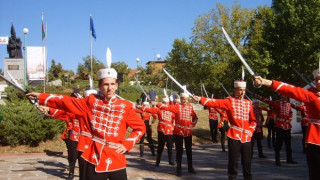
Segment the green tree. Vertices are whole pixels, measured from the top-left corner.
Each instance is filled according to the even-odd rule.
[[[130,69],[126,63],[124,62],[122,62],[118,61],[120,62],[115,62],[111,64],[111,67],[115,69],[119,75],[119,73],[122,73],[123,77],[123,81],[126,82],[128,82],[129,81],[128,76],[129,72],[130,74]]]
[[[165,76],[164,72],[160,69],[156,70],[155,63],[151,62],[153,63],[150,63],[144,68],[141,66],[138,67],[138,75],[139,81],[140,81],[145,85],[151,85],[161,87],[165,87],[166,76]]]
[[[0,74],[3,74],[3,71],[0,67]]]
[[[292,0],[274,0],[272,3],[272,11],[274,14],[274,18],[267,18],[265,22],[266,26],[265,32],[263,38],[265,42],[265,47],[269,52],[270,56],[274,62],[269,66],[270,72],[270,77],[298,85],[306,85],[293,71],[293,67],[297,69],[303,74],[311,75],[313,69],[318,68],[318,61],[320,50],[320,13],[319,15],[320,4],[319,0],[302,1]]]
[[[186,40],[175,40],[172,50],[167,58],[168,66],[173,74],[183,83],[189,85],[192,92],[200,93],[200,81],[202,81],[210,94],[214,93],[215,95],[226,96],[221,87],[222,82],[229,90],[233,85],[233,78],[241,78],[241,62],[223,35],[221,27],[224,27],[233,41],[240,51],[240,52],[245,54],[243,43],[249,31],[249,26],[253,17],[254,11],[249,9],[241,8],[239,4],[235,3],[231,8],[225,7],[218,3],[216,8],[201,16],[195,21],[195,25],[192,30],[191,42],[187,44]]]
[[[55,60],[53,58],[51,61],[51,67],[49,68],[48,75],[49,81],[55,80],[60,78],[61,76],[61,74],[63,71],[61,63],[56,64]]]
[[[77,74],[79,78],[85,80],[89,79],[88,76],[89,75],[91,74],[91,61],[90,56],[86,56],[88,57],[83,58],[84,64],[79,63],[78,66],[77,70]],[[93,79],[96,80],[98,79],[97,74],[98,70],[101,69],[105,68],[105,65],[99,60],[94,56],[92,58],[92,63]]]

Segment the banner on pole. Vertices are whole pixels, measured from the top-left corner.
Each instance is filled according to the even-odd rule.
[[[8,36],[2,36],[4,37],[0,37],[0,44],[6,44],[7,45],[9,40]]]
[[[26,55],[27,61],[27,75],[29,80],[44,80],[45,78],[46,60],[46,47],[27,47],[26,51],[27,53],[27,57]]]

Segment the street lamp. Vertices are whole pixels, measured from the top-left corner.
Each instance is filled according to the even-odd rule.
[[[23,29],[24,37],[24,48],[23,46],[24,52],[24,87],[25,89],[28,84],[27,79],[27,65],[26,50],[26,35],[27,35],[29,30],[27,29],[29,28],[25,28]]]
[[[136,58],[137,66],[137,74],[136,72],[137,76],[138,78],[138,63],[140,62],[140,58]]]

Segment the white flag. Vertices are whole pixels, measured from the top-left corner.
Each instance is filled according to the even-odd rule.
[[[8,36],[3,36],[5,37],[0,37],[0,44],[8,44],[8,38],[9,40]]]

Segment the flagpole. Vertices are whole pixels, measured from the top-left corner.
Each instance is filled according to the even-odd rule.
[[[93,77],[92,66],[92,29],[90,28],[90,53],[91,67],[91,77]],[[92,16],[90,14],[90,25],[91,27],[91,20]]]
[[[44,94],[46,90],[45,87],[45,64],[44,66],[45,62],[45,58],[43,57],[45,57],[44,52],[44,43],[43,34],[42,36],[42,53],[43,67],[44,75],[43,86],[43,90]],[[42,17],[41,15],[42,23],[42,32],[43,30],[43,11],[42,13]]]
[[[48,49],[47,40],[48,35],[47,30],[48,25],[47,27],[47,22],[46,20],[45,32],[46,36],[45,41],[45,63],[46,61],[45,66],[45,81],[46,79],[45,83],[46,81],[45,85],[48,84],[48,73],[47,69],[48,63],[48,57],[47,59],[48,55],[48,51],[47,47]]]

